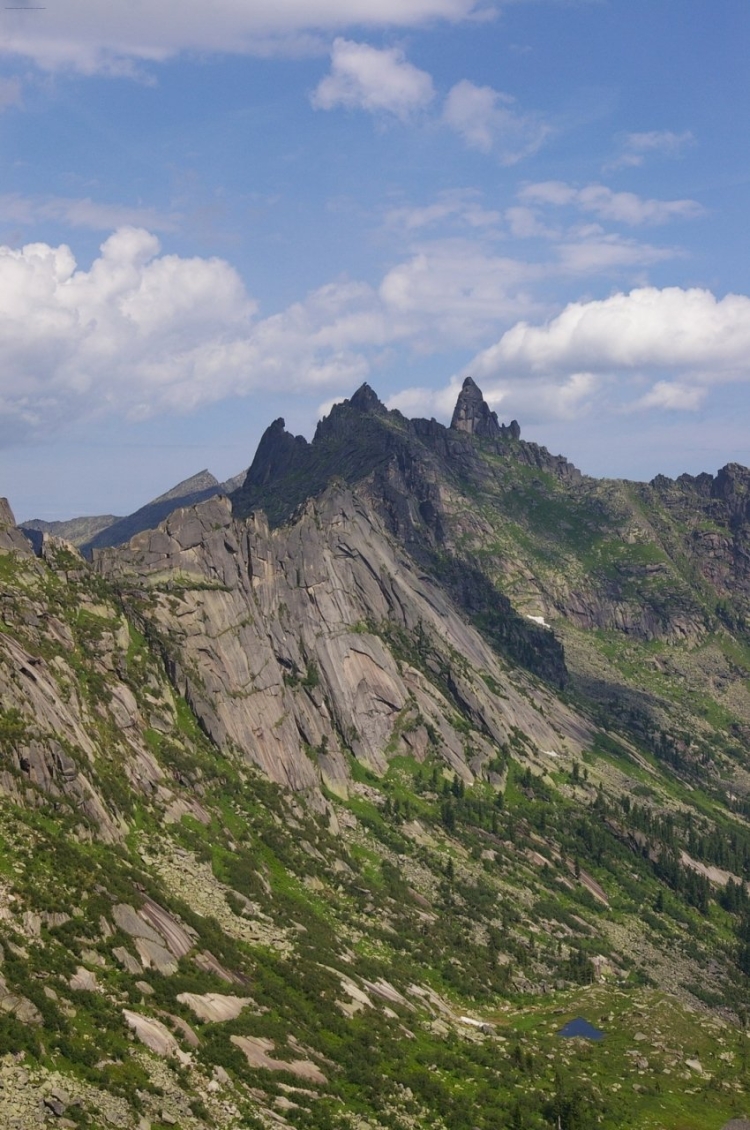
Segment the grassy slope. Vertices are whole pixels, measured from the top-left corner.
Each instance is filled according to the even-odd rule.
[[[164,1108],[186,1126],[253,1124],[275,1102],[291,1125],[324,1128],[365,1118],[371,1126],[465,1128],[566,1126],[716,1128],[740,1109],[747,1076],[747,1037],[721,1017],[698,1012],[698,993],[713,1006],[747,1000],[747,980],[732,970],[737,920],[710,898],[701,910],[684,871],[665,875],[627,837],[639,819],[622,798],[676,814],[690,812],[697,830],[738,826],[719,798],[695,793],[644,748],[603,735],[579,767],[551,765],[544,777],[521,733],[497,758],[503,793],[484,783],[464,793],[431,756],[423,766],[405,756],[394,732],[391,769],[382,781],[353,765],[358,785],[349,802],[335,801],[342,830],[337,836],[228,753],[221,755],[204,740],[185,702],[175,699],[176,725],[169,735],[147,729],[146,741],[185,799],[197,798],[211,818],[207,826],[189,816],[169,826],[157,802],[132,790],[121,772],[126,754],[106,713],[108,674],[95,659],[97,639],[124,623],[109,589],[71,558],[43,571],[3,556],[3,578],[13,606],[2,627],[51,662],[60,653],[74,666],[98,750],[93,778],[107,800],[127,821],[128,834],[117,848],[86,839],[77,813],[31,788],[34,809],[5,798],[0,807],[0,869],[10,913],[0,922],[6,983],[35,1003],[45,1020],[41,1028],[3,1017],[0,1050],[25,1053],[30,1070],[59,1071],[83,1104],[69,1111],[81,1125],[99,1125],[100,1110],[117,1099],[132,1121],[144,1110],[157,1126]],[[254,1001],[235,1021],[202,1024],[177,997],[181,992],[232,992],[225,982],[184,957],[175,976],[127,974],[112,956],[116,945],[133,946],[125,935],[104,936],[100,919],[111,921],[113,900],[137,904],[146,892],[197,931],[199,945],[247,980],[238,991]],[[188,1022],[201,1040],[190,1073],[133,1045],[123,1021],[122,1007]],[[302,1084],[297,1076],[248,1068],[231,1035],[266,1037],[283,1060],[310,1056],[328,1077],[326,1086]],[[127,679],[148,717],[149,695],[172,693],[145,638],[131,625],[124,660]],[[578,1013],[606,1028],[602,1046],[559,1041],[553,1031]],[[43,606],[68,625],[75,641],[72,652],[23,618],[31,605]],[[232,1122],[207,1085],[214,1065],[224,1066],[234,1084],[224,1091],[239,1112]],[[24,912],[74,912],[74,918],[34,936],[24,925]],[[19,735],[19,718],[4,710],[0,732],[4,766]],[[342,975],[367,992],[371,1004],[348,1017]],[[71,992],[68,979],[81,964],[95,972],[100,992]],[[457,1019],[466,1014],[493,1022],[496,1034],[478,1033]],[[384,978],[402,998],[386,1001],[366,986]],[[593,957],[606,957],[604,982],[588,987]],[[607,893],[607,907],[586,888],[588,876]],[[649,832],[652,842],[666,842],[667,828]],[[672,836],[689,834],[678,820]],[[697,1057],[703,1070],[684,1065]]]

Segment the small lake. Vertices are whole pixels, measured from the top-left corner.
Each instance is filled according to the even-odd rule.
[[[583,1018],[578,1017],[568,1022],[556,1035],[566,1038],[576,1037],[599,1041],[605,1038],[605,1033],[596,1028]]]

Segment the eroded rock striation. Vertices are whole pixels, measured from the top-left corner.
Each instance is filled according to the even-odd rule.
[[[333,487],[306,506],[294,524],[271,530],[262,514],[238,522],[227,499],[216,499],[174,514],[159,530],[139,535],[125,548],[95,554],[95,567],[126,590],[138,615],[137,585],[150,602],[149,618],[159,634],[174,681],[217,746],[234,745],[276,782],[313,795],[322,781],[335,792],[348,788],[347,749],[376,774],[386,771],[389,753],[411,750],[423,759],[429,747],[466,780],[493,756],[491,743],[503,743],[517,725],[541,744],[569,742],[573,749],[586,739],[586,724],[536,690],[536,700],[510,682],[494,651],[433,579],[414,568],[364,500],[347,488]],[[477,731],[477,754],[472,769],[467,762],[462,737],[449,721],[452,700],[467,710]],[[411,656],[394,654],[394,642],[417,635],[421,643]],[[493,694],[484,676],[504,689]]]

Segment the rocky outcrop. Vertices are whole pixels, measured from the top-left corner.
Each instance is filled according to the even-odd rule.
[[[204,994],[182,993],[177,995],[177,1000],[190,1008],[201,1021],[213,1023],[236,1019],[245,1007],[253,1003],[251,998],[214,993]]]
[[[484,399],[482,392],[470,376],[465,379],[454,410],[450,427],[454,430],[488,439],[501,438],[520,439],[520,426],[514,419],[509,426],[499,425],[497,413],[491,410]]]
[[[336,792],[348,788],[348,750],[375,772],[383,773],[391,754],[410,747],[401,733],[431,727],[431,747],[456,771],[470,779],[462,737],[447,720],[458,702],[470,710],[485,761],[493,756],[493,744],[505,741],[515,725],[543,745],[567,740],[573,747],[585,740],[586,727],[560,706],[546,706],[547,718],[509,680],[496,654],[475,628],[469,625],[438,583],[418,572],[387,534],[374,511],[352,491],[334,487],[308,506],[295,524],[272,531],[261,514],[242,523],[233,518],[228,500],[216,499],[173,515],[159,530],[137,536],[126,549],[97,553],[95,568],[134,594],[139,587],[149,595],[151,620],[158,630],[173,679],[218,747],[238,749],[274,781],[314,796],[321,780]],[[407,654],[392,650],[400,635],[421,643]],[[490,691],[485,673],[502,688],[502,695]]]
[[[750,622],[750,469],[732,462],[719,470],[715,476],[706,473],[696,476],[682,475],[675,481],[659,475],[651,483],[637,486],[639,493],[647,505],[654,508],[659,532],[674,557],[682,553],[714,589],[720,602],[718,610],[727,627],[736,628]]]
[[[451,483],[468,478],[481,482],[492,476],[480,453],[484,450],[522,464],[539,467],[564,478],[580,480],[580,473],[561,456],[552,456],[541,446],[521,442],[518,422],[501,426],[472,379],[467,377],[457,403],[450,429],[434,420],[406,419],[398,410],[388,410],[366,383],[351,398],[333,406],[330,413],[319,422],[312,443],[285,432],[283,419],[278,419],[265,431],[243,486],[231,495],[235,513],[242,517],[262,508],[273,526],[286,522],[308,498],[317,496],[335,479],[354,485],[377,473],[384,479],[393,468],[403,473],[415,468],[424,481]]]
[[[173,695],[165,675],[138,664],[131,652],[131,630],[119,609],[101,594],[101,585],[75,549],[59,539],[43,534],[42,557],[36,558],[26,538],[11,528],[15,540],[0,547],[4,583],[0,602],[0,792],[25,806],[43,808],[51,803],[58,810],[72,814],[77,822],[77,836],[120,842],[126,827],[124,811],[130,804],[130,789],[165,813],[186,811],[201,817],[202,809],[191,794],[192,781],[170,781],[155,757],[148,731],[172,736],[176,724]]]
[[[83,516],[65,520],[55,521],[47,521],[39,519],[31,519],[23,522],[21,528],[24,532],[34,543],[41,545],[41,534],[49,534],[61,538],[76,546],[81,546],[89,542],[100,533],[110,528],[117,523],[123,520],[121,516],[107,515]]]
[[[248,1037],[232,1035],[229,1039],[246,1055],[249,1065],[253,1068],[270,1071],[282,1071],[287,1072],[311,1083],[323,1084],[327,1082],[326,1077],[317,1065],[309,1060],[303,1059],[283,1060],[275,1058],[270,1054],[274,1049],[274,1044],[272,1040],[261,1037]]]
[[[13,1015],[24,1024],[39,1025],[43,1024],[43,1018],[37,1007],[25,997],[10,990],[2,976],[0,976],[0,1012]]]
[[[0,552],[12,552],[24,557],[33,555],[33,549],[31,543],[21,530],[16,527],[14,515],[7,498],[0,498]]]
[[[0,771],[0,789],[9,795],[33,801],[33,790],[27,793],[26,784],[52,797],[66,797],[79,812],[97,828],[104,839],[114,841],[120,837],[121,830],[91,781],[90,766],[94,756],[94,746],[78,711],[75,699],[65,702],[56,675],[45,660],[24,650],[18,642],[6,633],[0,633],[0,701],[6,711],[12,707],[17,713],[16,730],[5,751],[5,764]],[[80,753],[83,761],[77,762],[61,742]]]

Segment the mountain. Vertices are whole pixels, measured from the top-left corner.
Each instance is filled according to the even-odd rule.
[[[389,412],[366,385],[322,420],[311,444],[272,423],[237,491],[174,509],[159,525],[84,558],[47,533],[37,555],[5,506],[0,509],[0,1124],[150,1127],[472,1128],[716,1128],[747,1114],[750,982],[750,776],[748,772],[747,471],[731,464],[717,475],[641,484],[593,480],[496,419],[473,381],[465,382],[450,427]],[[592,1041],[558,1034],[581,1017],[604,1038]]]
[[[237,514],[263,509],[273,524],[288,520],[307,495],[337,477],[357,486],[391,533],[485,632],[495,629],[493,639],[512,658],[637,726],[643,741],[658,741],[665,726],[680,729],[685,710],[698,712],[693,740],[698,762],[708,756],[707,745],[729,747],[750,721],[750,705],[745,684],[748,630],[749,471],[731,463],[714,476],[682,477],[675,482],[660,476],[649,484],[587,478],[567,461],[521,439],[517,423],[500,427],[471,378],[466,378],[450,428],[387,411],[367,385],[320,423],[312,443],[288,435],[278,419],[265,433],[243,486],[232,496]],[[705,714],[725,705],[735,717],[717,735],[705,723]],[[536,624],[551,624],[553,634]]]
[[[41,547],[41,535],[45,533],[62,539],[77,547],[84,544],[99,533],[108,529],[116,523],[123,520],[120,516],[109,514],[107,515],[84,516],[56,521],[47,521],[40,519],[30,519],[23,522],[20,527],[28,534],[32,536],[32,541]],[[35,539],[34,534],[40,535]]]
[[[152,528],[165,518],[176,508],[197,503],[220,493],[228,493],[236,489],[244,479],[245,472],[221,483],[206,469],[179,483],[130,515],[123,517],[107,515],[74,518],[61,521],[51,522],[35,519],[24,521],[21,528],[30,533],[42,534],[46,533],[64,539],[85,552],[89,552],[94,548],[122,544],[142,530]],[[38,537],[34,539],[37,545],[41,544]]]

